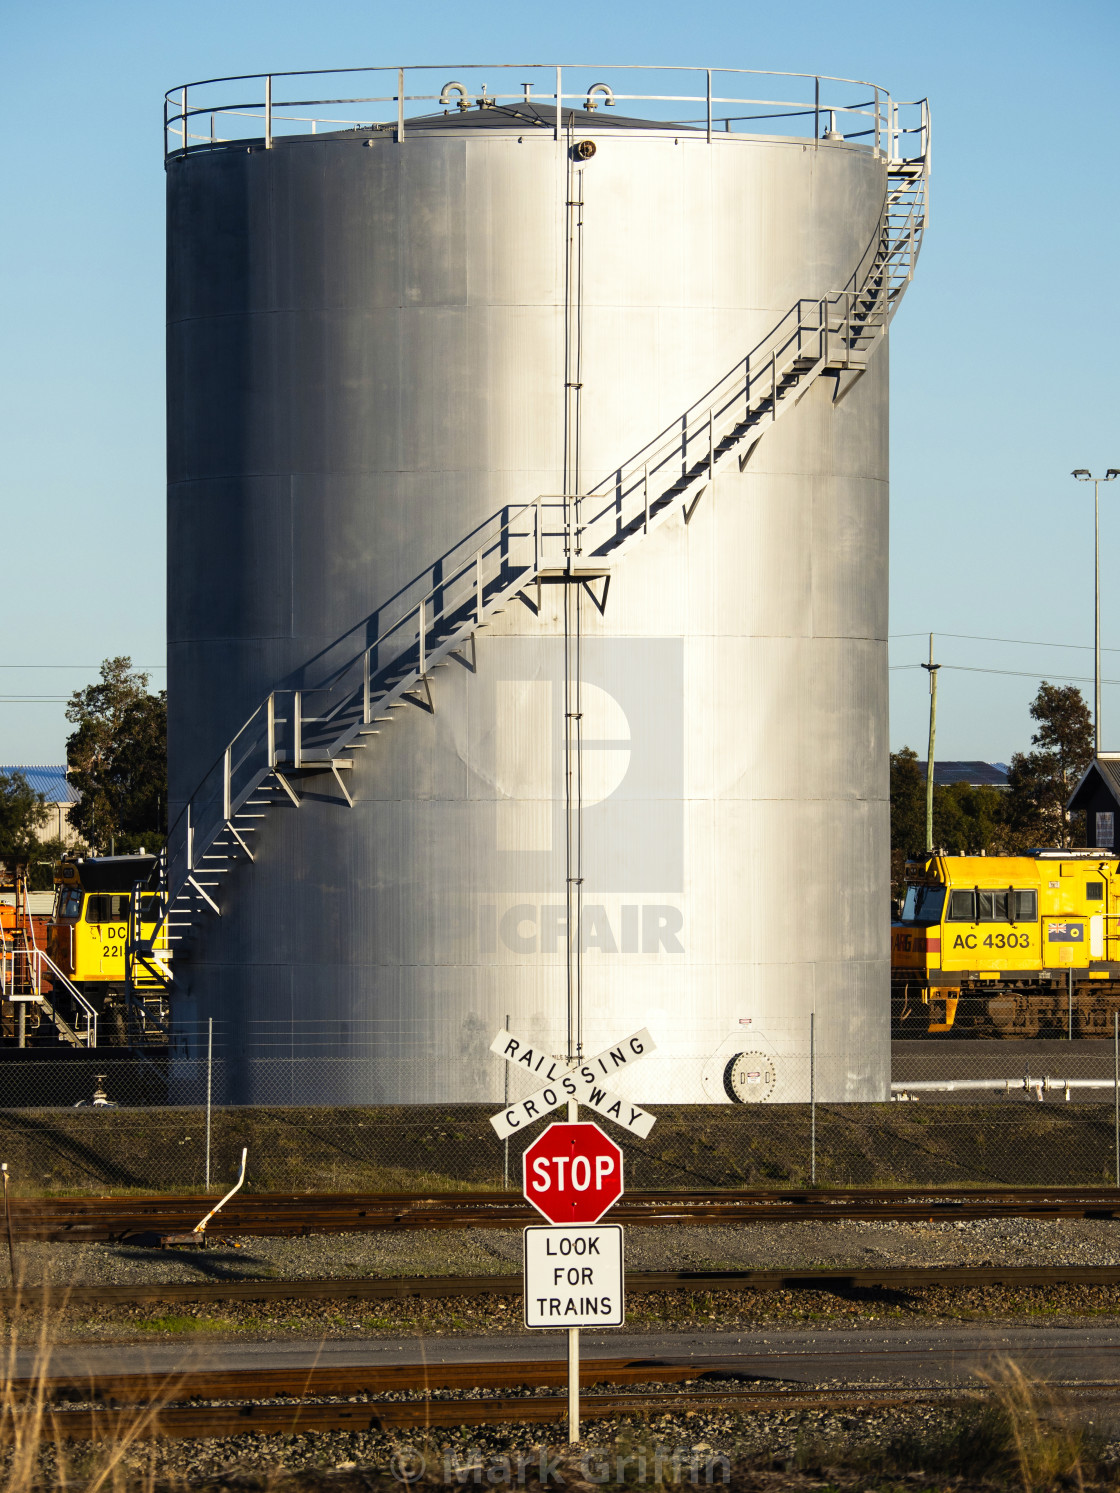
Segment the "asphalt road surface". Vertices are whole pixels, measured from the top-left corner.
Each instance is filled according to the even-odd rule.
[[[1004,1359],[1013,1359],[1033,1378],[1059,1383],[1120,1382],[1120,1327],[991,1327],[970,1324],[946,1329],[851,1330],[676,1333],[619,1336],[585,1329],[581,1339],[581,1357],[718,1361],[723,1368],[752,1379],[810,1385],[954,1386],[972,1383]],[[52,1351],[47,1373],[85,1376],[109,1373],[268,1369],[374,1365],[563,1359],[566,1354],[566,1333],[544,1331],[519,1337],[408,1337],[397,1340],[302,1342],[241,1341],[60,1346]],[[17,1377],[37,1373],[40,1367],[31,1351],[18,1354]]]

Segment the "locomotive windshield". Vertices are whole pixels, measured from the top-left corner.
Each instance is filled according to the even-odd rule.
[[[910,885],[907,889],[901,920],[906,923],[928,924],[940,922],[945,895],[945,887],[941,885]]]

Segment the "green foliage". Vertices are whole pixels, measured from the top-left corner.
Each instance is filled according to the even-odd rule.
[[[934,845],[950,854],[1000,853],[1008,836],[1004,818],[1004,796],[999,789],[962,784],[935,786],[933,810]],[[904,747],[890,758],[892,861],[921,858],[926,844],[926,784],[913,749]]]
[[[1034,751],[1014,754],[1010,763],[1008,791],[960,784],[934,787],[933,840],[935,847],[951,855],[1015,855],[1035,846],[1068,846],[1079,827],[1070,825],[1064,805],[1093,754],[1092,727],[1088,708],[1077,686],[1058,687],[1043,681],[1029,713],[1038,726],[1031,739]],[[904,877],[904,860],[920,858],[925,850],[925,781],[915,752],[906,746],[890,758],[892,880],[896,896]]]
[[[35,792],[21,772],[8,774],[0,773],[0,857],[33,860],[38,848],[37,831],[50,816],[43,795]]]
[[[82,853],[84,847],[80,844],[67,846],[60,838],[53,837],[45,840],[39,840],[29,858],[28,885],[30,891],[44,891],[53,889],[55,869],[64,852],[69,853]]]
[[[166,837],[166,693],[149,694],[147,674],[132,671],[129,657],[116,657],[102,662],[99,683],[73,693],[66,710],[67,719],[77,728],[66,743],[71,782],[83,798],[69,810],[70,822],[99,854],[159,847]]]
[[[900,853],[903,858],[920,855],[925,845],[926,794],[924,776],[918,766],[917,754],[907,746],[890,756],[891,850]]]
[[[1010,853],[1008,829],[1005,819],[1006,794],[998,789],[986,786],[974,787],[965,782],[941,787],[935,787],[934,804],[935,842],[949,854],[962,855]]]
[[[1093,755],[1093,735],[1090,711],[1077,686],[1060,687],[1043,682],[1029,712],[1040,728],[1030,738],[1035,750],[1027,754],[1015,753],[1010,764],[1007,815],[1014,839],[1022,849],[1031,845],[1068,846],[1073,838],[1065,804]]]

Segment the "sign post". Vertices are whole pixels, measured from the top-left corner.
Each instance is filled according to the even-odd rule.
[[[605,1079],[656,1048],[647,1029],[589,1059],[565,1060],[551,1056],[537,1046],[503,1028],[490,1047],[509,1064],[542,1081],[543,1087],[526,1099],[510,1105],[507,1078],[505,1107],[490,1123],[503,1141],[564,1105],[568,1121],[551,1123],[522,1153],[523,1195],[549,1222],[524,1229],[524,1318],[527,1328],[566,1328],[568,1335],[568,1441],[574,1445],[580,1437],[579,1388],[580,1328],[622,1326],[624,1319],[624,1246],[622,1226],[599,1222],[623,1194],[623,1151],[596,1123],[579,1121],[578,1110],[581,1103],[642,1137],[648,1136],[656,1118],[608,1089]]]
[[[602,1225],[598,1222],[623,1193],[623,1152],[595,1123],[579,1121],[577,1100],[568,1100],[568,1123],[552,1123],[523,1153],[523,1180],[525,1197],[553,1226],[528,1226],[524,1232],[524,1306],[526,1327],[566,1327],[568,1332],[568,1406],[569,1442],[579,1441],[579,1338],[581,1326],[620,1326],[624,1319],[623,1237],[620,1225]]]

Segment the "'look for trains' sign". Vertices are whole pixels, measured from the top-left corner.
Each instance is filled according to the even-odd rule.
[[[623,1226],[598,1224],[590,1226],[529,1226],[524,1231],[524,1321],[528,1328],[610,1327],[624,1324]]]

